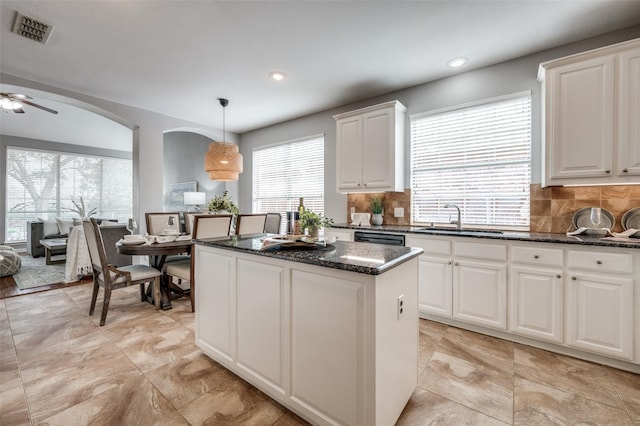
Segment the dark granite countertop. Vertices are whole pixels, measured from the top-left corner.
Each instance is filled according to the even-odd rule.
[[[422,230],[428,226],[405,226],[397,225],[365,226],[359,226],[342,223],[332,225],[333,228],[337,228],[355,230],[366,232],[377,232],[402,234],[431,235],[453,237],[476,238],[492,239],[514,241],[537,242],[613,247],[640,249],[640,239],[633,239],[637,241],[617,241],[605,240],[600,237],[587,235],[569,236],[565,234],[549,233],[538,233],[507,231],[500,233],[483,230],[475,231],[471,229],[460,232],[453,230]]]
[[[260,256],[301,263],[372,275],[378,275],[421,254],[424,250],[417,248],[364,243],[358,243],[337,241],[324,247],[320,245],[313,249],[303,248],[283,248],[271,247],[262,251],[262,242],[259,236],[245,238],[211,239],[194,240],[195,244],[253,254]]]

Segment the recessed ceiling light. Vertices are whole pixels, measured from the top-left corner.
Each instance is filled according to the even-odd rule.
[[[449,68],[458,68],[468,63],[468,58],[464,57],[460,57],[452,59],[446,63]]]
[[[285,74],[281,72],[271,72],[270,75],[271,78],[277,81],[281,81],[282,80],[285,78]]]

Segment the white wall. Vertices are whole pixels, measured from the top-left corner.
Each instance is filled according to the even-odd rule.
[[[252,182],[251,177],[251,151],[258,147],[320,133],[325,133],[325,212],[337,222],[345,222],[347,206],[346,195],[336,194],[335,159],[335,137],[336,127],[332,115],[396,99],[403,103],[407,108],[407,117],[405,142],[406,188],[410,186],[409,173],[410,150],[409,115],[507,94],[528,90],[532,91],[532,183],[539,183],[541,176],[541,88],[537,78],[538,66],[542,62],[627,40],[640,37],[640,25],[626,29],[488,67],[454,75],[450,77],[366,100],[242,134],[240,146],[245,159],[245,172],[240,179],[240,204],[246,205],[251,203]]]

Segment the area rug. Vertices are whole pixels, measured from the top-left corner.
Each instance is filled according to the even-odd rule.
[[[13,276],[17,286],[22,289],[37,287],[57,283],[64,283],[65,279],[65,263],[54,265],[46,265],[45,261],[45,257],[34,258],[30,256],[21,256],[22,265],[18,274]]]

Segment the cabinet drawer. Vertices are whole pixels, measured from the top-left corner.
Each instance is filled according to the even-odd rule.
[[[456,241],[454,243],[454,255],[468,257],[478,259],[482,259],[502,261],[506,261],[507,257],[507,249],[506,245],[500,244],[477,243]]]
[[[599,252],[593,252],[569,250],[567,254],[567,266],[570,268],[576,268],[593,271],[626,273],[632,273],[632,254]]]
[[[558,248],[552,248],[528,246],[511,246],[511,261],[514,262],[531,264],[563,267],[563,250]]]
[[[451,241],[447,240],[437,239],[423,238],[419,238],[407,236],[405,240],[405,247],[418,247],[423,249],[425,254],[449,256],[451,255]]]

